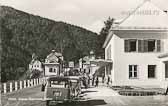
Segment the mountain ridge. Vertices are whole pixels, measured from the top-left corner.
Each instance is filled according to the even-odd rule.
[[[99,45],[98,39],[98,35],[84,28],[69,24],[59,21],[59,22],[39,16],[30,14],[13,8],[8,6],[0,6],[0,13],[1,13],[0,17],[2,41],[2,72],[1,74],[5,77],[2,77],[2,81],[11,80],[17,79],[17,77],[25,72],[29,63],[31,60],[31,56],[33,53],[37,54],[40,60],[43,61],[46,57],[51,51],[53,49],[54,49],[58,52],[62,52],[65,59],[65,61],[74,61],[77,63],[79,58],[80,58],[86,55],[89,55],[89,53],[92,49],[95,52],[99,49],[97,45]]]

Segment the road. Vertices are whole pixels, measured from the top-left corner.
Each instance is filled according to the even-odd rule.
[[[73,102],[70,104],[57,104],[60,106],[168,106],[168,96],[122,96],[118,95],[118,93],[107,87],[101,86],[100,87],[85,89],[83,91],[83,96],[81,100],[79,101]],[[2,95],[2,106],[45,106],[45,101],[41,100],[36,100],[38,99],[42,99],[44,96],[43,92],[41,92],[41,90],[40,86],[36,86],[38,87],[28,88],[15,92],[6,95]],[[30,98],[33,99],[37,99],[35,100],[30,100]],[[13,100],[15,97],[17,100]],[[18,100],[19,98],[21,100]]]

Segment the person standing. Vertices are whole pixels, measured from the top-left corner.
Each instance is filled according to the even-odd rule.
[[[93,75],[92,80],[92,86],[94,86],[95,79],[95,75]]]
[[[99,82],[99,78],[97,76],[96,81],[96,87],[98,87]]]
[[[107,80],[107,84],[109,87],[110,80],[110,76],[108,76]]]
[[[105,77],[105,75],[103,73],[102,79],[102,83],[104,83]]]

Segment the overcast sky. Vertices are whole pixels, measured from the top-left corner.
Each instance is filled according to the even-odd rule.
[[[0,0],[1,4],[2,5],[6,5],[32,14],[37,15],[51,19],[57,21],[62,21],[76,25],[80,26],[95,32],[99,33],[104,24],[103,23],[109,16],[118,19],[124,18],[126,15],[121,13],[124,11],[129,11],[135,8],[145,0]],[[162,9],[168,10],[168,0],[151,0],[152,2]]]

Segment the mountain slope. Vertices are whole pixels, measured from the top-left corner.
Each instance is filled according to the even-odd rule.
[[[2,64],[2,81],[17,79],[21,74],[25,72],[31,59],[31,57],[32,53],[36,53],[39,57],[41,59],[45,59],[45,57],[49,54],[52,49],[54,49],[58,52],[62,52],[64,57],[66,61],[68,61],[72,60],[77,62],[77,60],[81,57],[85,55],[88,55],[91,50],[92,50],[96,51],[98,43],[97,40],[98,36],[97,34],[82,28],[62,22],[55,22],[55,21],[40,17],[41,16],[36,16],[20,11],[10,7],[5,6],[1,6],[0,9],[0,20],[1,26],[0,30],[2,37]]]

